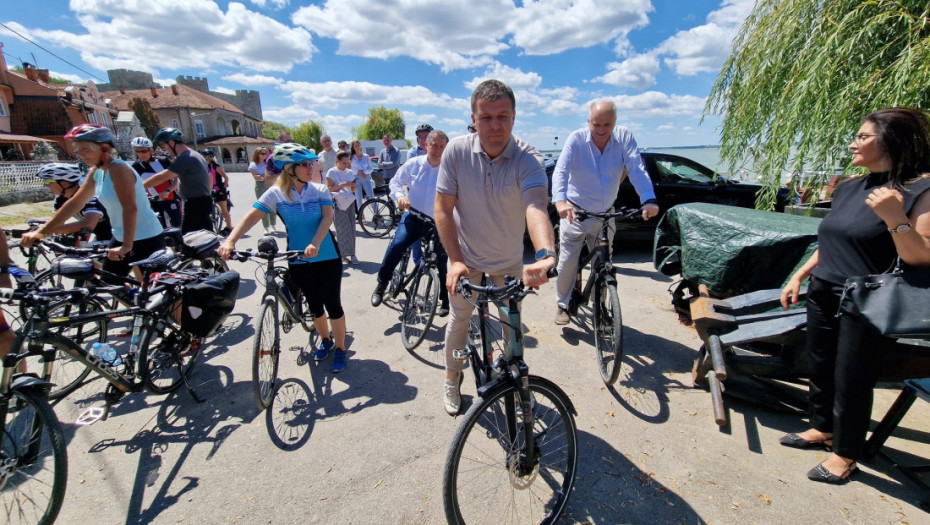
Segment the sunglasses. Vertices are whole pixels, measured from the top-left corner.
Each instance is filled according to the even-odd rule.
[[[310,167],[314,166],[318,164],[318,160],[307,160],[309,161],[305,161],[297,163],[297,166],[306,167]]]

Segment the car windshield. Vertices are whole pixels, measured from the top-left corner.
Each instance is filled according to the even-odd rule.
[[[709,184],[713,182],[713,177],[697,169],[697,167],[684,162],[668,159],[656,159],[655,164],[656,169],[660,182],[676,184]]]

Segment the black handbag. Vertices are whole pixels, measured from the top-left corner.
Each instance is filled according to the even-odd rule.
[[[892,272],[847,279],[840,302],[840,310],[837,315],[847,314],[872,327],[884,336],[900,338],[930,338],[930,269],[903,271],[899,258]]]

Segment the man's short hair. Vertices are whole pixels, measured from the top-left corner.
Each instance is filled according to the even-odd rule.
[[[340,147],[347,146],[347,142],[345,140],[341,140],[337,143],[338,147]]]
[[[383,134],[382,140],[387,139],[391,139],[390,135],[386,134],[384,136]]]
[[[443,131],[439,130],[433,130],[428,134],[427,138],[427,142],[433,139],[440,138],[444,139],[445,142],[448,143],[449,139],[447,135]]]
[[[515,111],[515,97],[511,88],[501,81],[494,79],[490,79],[482,82],[476,87],[471,96],[471,109],[473,114],[476,110],[476,101],[481,100],[489,102],[495,102],[506,97],[511,101],[512,110]]]
[[[350,156],[349,152],[345,151],[339,151],[336,157],[337,161],[340,160],[346,159]]]

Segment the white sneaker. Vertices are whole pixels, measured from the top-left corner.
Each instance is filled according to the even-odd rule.
[[[265,234],[267,234],[269,235],[273,233],[273,231],[270,226],[266,226],[264,230]]]
[[[444,383],[444,404],[446,412],[451,416],[456,416],[459,412],[461,404],[460,386],[464,377],[460,371],[458,380],[446,380]]]

